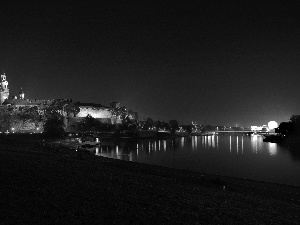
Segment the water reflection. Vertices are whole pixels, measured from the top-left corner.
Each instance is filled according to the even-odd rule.
[[[229,145],[230,152],[230,154],[232,149],[231,144],[231,134],[230,136],[230,147]]]
[[[254,134],[252,135],[251,136],[251,141],[253,152],[254,153],[258,154],[257,153],[258,147],[258,143],[257,139],[258,135]]]
[[[125,155],[130,155],[131,160],[145,154],[149,155],[160,152],[164,152],[173,151],[177,149],[188,152],[188,151],[197,152],[205,150],[210,151],[214,154],[221,153],[228,154],[243,155],[245,154],[244,150],[246,149],[246,154],[256,154],[260,153],[262,154],[268,152],[269,155],[276,156],[278,152],[278,145],[274,143],[266,143],[262,142],[262,137],[258,135],[246,136],[248,135],[224,135],[222,136],[216,135],[210,136],[202,136],[182,137],[174,139],[160,140],[144,140],[130,141],[119,141],[111,142],[109,141],[102,143],[100,147],[96,149],[96,155],[103,155],[114,158],[123,159]],[[245,143],[245,136],[247,141]]]
[[[242,147],[242,155],[243,153],[243,149],[244,141],[243,143],[244,139],[243,141],[243,135],[241,139],[242,139],[241,149]]]
[[[221,174],[232,176],[248,177],[252,179],[266,179],[271,177],[273,179],[281,179],[280,183],[295,184],[300,185],[300,180],[295,177],[300,177],[300,165],[299,167],[300,154],[297,147],[291,148],[273,143],[263,142],[263,137],[258,135],[215,135],[211,136],[202,136],[182,137],[174,139],[160,140],[115,140],[101,141],[101,145],[95,149],[95,154],[116,159],[173,167],[181,169],[188,169],[203,172]]]
[[[237,155],[238,153],[238,139],[239,141],[238,137],[239,137],[237,134],[237,142],[236,140],[237,144]]]
[[[269,147],[269,152],[271,156],[275,156],[277,153],[277,144],[275,143],[268,143]]]

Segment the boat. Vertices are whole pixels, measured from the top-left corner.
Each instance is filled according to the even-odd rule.
[[[84,149],[88,149],[93,148],[100,144],[100,142],[99,138],[97,138],[92,135],[86,135],[81,138],[80,137],[79,144],[80,142],[80,147]]]

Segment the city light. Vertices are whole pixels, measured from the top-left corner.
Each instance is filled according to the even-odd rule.
[[[268,124],[268,126],[270,130],[274,129],[278,127],[278,123],[275,121],[270,121]]]

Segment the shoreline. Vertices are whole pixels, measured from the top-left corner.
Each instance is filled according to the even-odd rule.
[[[89,156],[96,157],[94,158],[101,157],[102,162],[107,160],[109,162],[113,162],[116,166],[127,169],[130,169],[134,171],[143,171],[143,173],[148,174],[162,176],[177,179],[185,182],[189,182],[204,185],[210,187],[214,187],[222,189],[224,188],[231,191],[236,191],[240,193],[250,194],[254,193],[261,196],[265,196],[272,197],[278,199],[289,201],[300,204],[300,186],[293,185],[289,184],[277,183],[266,181],[252,180],[254,179],[235,177],[224,175],[214,174],[174,168],[138,162],[123,160],[101,156],[93,154],[94,150],[92,152],[88,152]],[[57,147],[65,147],[71,150],[75,150],[75,149],[71,142],[64,142],[59,141]],[[118,138],[114,140],[119,140]]]
[[[2,222],[7,224],[20,223],[24,224],[41,223],[53,224],[59,222],[77,224],[87,223],[116,224],[171,224],[217,224],[224,223],[255,224],[259,223],[270,224],[298,224],[299,218],[300,205],[293,201],[285,193],[285,198],[272,192],[271,197],[261,191],[263,186],[269,192],[269,184],[255,182],[256,191],[249,185],[249,181],[231,180],[244,185],[240,186],[230,183],[231,179],[222,177],[218,180],[206,174],[204,179],[200,173],[169,168],[96,156],[86,153],[84,159],[75,158],[75,151],[62,146],[54,147],[43,147],[40,143],[27,141],[13,142],[0,140],[0,172],[3,181],[0,186],[0,194],[4,205],[6,206],[2,212],[4,218]],[[286,190],[292,187],[271,184],[272,187],[282,188]],[[225,181],[228,186],[224,190]]]
[[[260,181],[249,179],[229,176],[198,172],[155,165],[148,164],[144,163],[127,161],[101,156],[95,156],[100,157],[102,162],[104,161],[112,163],[121,168],[124,168],[129,170],[138,171],[142,173],[176,179],[184,182],[203,185],[204,186],[211,187],[247,194],[256,194],[261,196],[265,196],[272,197],[278,199],[289,201],[300,204],[300,186],[297,186],[285,184],[275,183],[264,181]],[[272,189],[272,192],[268,191]]]

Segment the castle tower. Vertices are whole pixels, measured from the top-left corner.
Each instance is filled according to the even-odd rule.
[[[6,98],[7,100],[9,96],[8,80],[7,82],[5,72],[2,76],[1,74],[0,89],[0,105],[2,105]]]
[[[18,98],[24,100],[25,96],[25,94],[22,89],[22,88],[21,86],[21,90],[18,94]]]

